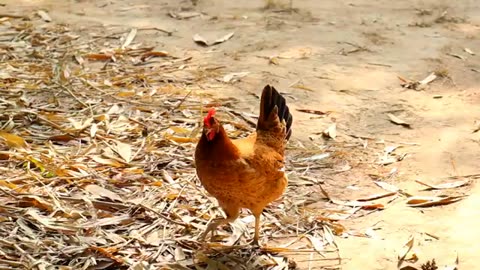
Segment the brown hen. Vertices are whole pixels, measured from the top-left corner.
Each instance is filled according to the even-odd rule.
[[[263,210],[268,204],[277,199],[284,193],[287,185],[287,178],[285,174],[284,159],[285,146],[291,134],[292,116],[284,98],[271,86],[267,85],[263,90],[260,103],[260,114],[258,119],[256,131],[247,137],[234,140],[229,138],[220,122],[215,117],[215,111],[212,107],[204,119],[204,124],[201,138],[197,145],[195,153],[195,161],[197,174],[204,188],[218,200],[219,204],[226,214],[226,218],[218,218],[211,221],[202,235],[201,240],[210,232],[215,230],[219,225],[233,221],[238,217],[241,208],[248,208],[255,217],[255,232],[253,243],[258,244],[260,225],[260,217]]]

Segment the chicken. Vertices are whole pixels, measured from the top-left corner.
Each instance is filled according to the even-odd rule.
[[[286,189],[288,180],[285,171],[284,154],[286,144],[291,135],[291,127],[293,119],[285,100],[272,86],[267,85],[263,90],[260,103],[260,112],[255,132],[244,138],[234,140],[229,138],[220,122],[215,117],[215,109],[211,108],[204,120],[203,131],[195,152],[195,162],[197,175],[205,189],[218,200],[220,206],[226,214],[226,218],[218,218],[211,221],[199,239],[204,240],[207,234],[214,231],[220,225],[235,221],[239,215],[241,208],[249,209],[255,217],[255,233],[252,243],[258,245],[260,225],[260,217],[264,208],[270,203],[280,197]]]

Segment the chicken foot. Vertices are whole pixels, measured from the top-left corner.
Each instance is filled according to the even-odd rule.
[[[239,214],[239,208],[227,208],[229,209],[224,209],[224,210],[226,214],[226,218],[216,218],[211,221],[207,226],[206,230],[200,235],[199,239],[200,241],[204,241],[206,237],[209,232],[212,232],[212,238],[214,234],[214,232],[218,226],[228,223],[233,222],[238,218]]]

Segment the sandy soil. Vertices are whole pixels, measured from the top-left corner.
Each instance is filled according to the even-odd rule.
[[[372,183],[377,177],[415,195],[468,194],[467,198],[453,204],[421,209],[408,207],[405,203],[392,203],[386,209],[342,223],[346,228],[362,232],[373,229],[374,237],[335,238],[343,259],[342,269],[396,269],[398,253],[412,234],[415,238],[415,250],[420,262],[435,259],[439,265],[453,264],[458,253],[460,269],[475,269],[480,243],[480,189],[475,180],[466,188],[425,192],[414,180],[419,179],[435,184],[446,182],[446,177],[478,174],[480,133],[473,133],[475,120],[480,118],[480,2],[473,0],[335,1],[293,0],[293,10],[289,10],[288,1],[223,1],[219,0],[171,1],[136,0],[132,1],[18,1],[6,0],[3,9],[21,12],[42,8],[48,11],[54,21],[67,23],[84,28],[85,34],[97,31],[101,25],[143,29],[155,27],[174,32],[170,36],[161,31],[140,30],[136,38],[178,56],[192,56],[206,66],[219,67],[219,74],[249,71],[248,75],[236,83],[224,84],[214,81],[208,90],[220,96],[233,96],[240,100],[238,110],[254,112],[258,103],[255,96],[266,83],[272,83],[288,95],[292,109],[312,109],[334,112],[326,117],[294,111],[294,141],[330,146],[336,143],[317,136],[335,120],[337,124],[337,142],[368,143],[367,149],[353,158],[375,161],[384,146],[403,145],[397,152],[407,154],[403,160],[384,166],[365,166],[360,162],[350,164],[352,170],[319,176],[331,197],[349,199],[382,191]],[[221,45],[207,48],[200,47],[191,40],[196,32],[210,40],[234,31],[236,36]],[[403,88],[398,76],[413,80],[421,80],[433,71],[442,76],[421,90]],[[181,20],[170,17],[167,12],[182,10],[201,12],[205,15]],[[411,124],[411,128],[393,124],[386,116],[389,112]],[[299,268],[309,268],[307,263],[300,263]],[[278,57],[269,62],[271,55]],[[384,139],[385,144],[375,143]],[[326,207],[323,202],[318,208]]]

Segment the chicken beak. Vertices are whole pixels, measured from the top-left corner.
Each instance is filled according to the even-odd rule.
[[[210,133],[213,131],[209,128],[206,128],[204,132],[205,132],[205,134],[207,137],[208,138]]]
[[[211,141],[211,139],[212,141],[215,135],[215,132],[213,128],[205,128],[205,131],[204,131],[207,138],[207,140]]]

